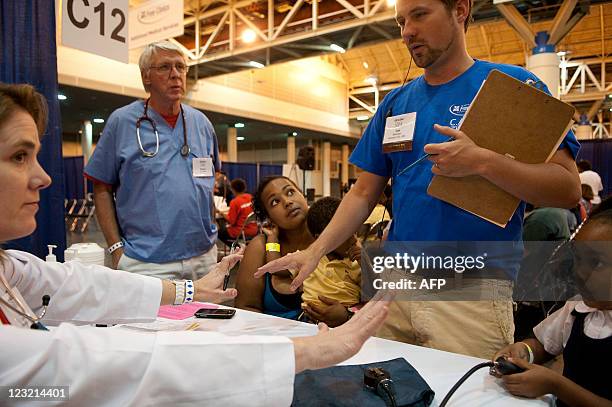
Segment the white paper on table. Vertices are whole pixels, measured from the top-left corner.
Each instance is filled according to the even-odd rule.
[[[131,329],[141,331],[153,332],[164,331],[184,331],[195,322],[192,320],[158,320],[158,321],[146,323],[139,323],[125,324],[118,326],[118,328]]]

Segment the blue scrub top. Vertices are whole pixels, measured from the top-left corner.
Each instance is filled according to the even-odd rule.
[[[188,157],[184,157],[179,153],[183,143],[183,124],[179,114],[174,130],[150,105],[147,114],[156,124],[160,141],[158,155],[144,158],[138,144],[136,134],[136,122],[144,113],[144,101],[136,101],[113,112],[109,118],[98,143],[84,171],[88,177],[113,186],[115,190],[117,217],[127,256],[143,261],[158,263],[187,259],[205,253],[215,244],[217,232],[214,216],[213,189],[215,177],[192,177],[192,158],[212,157],[216,169],[220,168],[217,138],[211,123],[202,112],[183,104],[188,142],[191,151]],[[149,123],[142,121],[140,131],[144,151],[155,152],[156,138]]]
[[[428,85],[422,75],[401,88],[395,89],[382,102],[350,158],[350,162],[364,170],[385,177],[392,177],[394,217],[388,240],[408,241],[521,241],[524,202],[520,206],[504,229],[468,212],[428,195],[426,191],[434,175],[431,171],[432,163],[426,159],[400,176],[395,175],[424,155],[423,149],[426,144],[445,142],[448,138],[432,130],[435,123],[457,128],[468,107],[491,70],[496,69],[524,82],[529,79],[539,82],[537,77],[521,67],[475,60],[474,64],[460,76],[445,84],[434,86]],[[383,153],[382,146],[386,115],[391,106],[393,116],[417,111],[417,115],[412,151]],[[568,149],[575,159],[580,145],[570,130],[558,149]]]

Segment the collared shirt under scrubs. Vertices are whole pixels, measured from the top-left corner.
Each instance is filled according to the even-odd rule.
[[[183,144],[183,122],[179,116],[173,129],[150,105],[147,114],[155,122],[159,135],[159,152],[153,157],[144,157],[138,143],[136,133],[136,122],[144,113],[144,102],[140,100],[118,109],[111,114],[93,154],[84,171],[87,177],[113,186],[116,194],[116,212],[126,255],[141,261],[159,263],[188,259],[205,253],[216,243],[217,229],[214,219],[213,187],[214,183],[214,170],[220,168],[217,139],[212,124],[203,113],[182,103],[187,129],[187,141],[191,151],[186,158],[179,153]],[[210,177],[194,177],[192,167],[193,158],[212,158],[214,167]],[[149,123],[143,120],[140,131],[141,141],[146,152],[154,152],[156,147],[156,137]]]
[[[524,82],[530,79],[537,83],[541,83],[535,75],[520,67],[475,60],[474,64],[465,72],[448,83],[436,86],[428,85],[423,76],[416,78],[402,88],[398,88],[385,97],[350,158],[350,162],[364,170],[377,175],[392,178],[394,217],[388,239],[394,241],[505,241],[520,243],[525,203],[521,203],[504,229],[475,215],[428,195],[426,191],[434,174],[431,172],[432,162],[425,160],[397,177],[399,172],[424,155],[423,149],[426,144],[446,142],[447,137],[435,131],[432,125],[437,124],[456,128],[491,70],[497,69]],[[417,113],[412,150],[386,153],[381,150],[387,112],[391,107],[393,116],[413,112]],[[567,149],[575,159],[580,146],[570,130],[558,149]]]

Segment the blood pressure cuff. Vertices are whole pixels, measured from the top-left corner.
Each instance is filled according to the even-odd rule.
[[[299,373],[295,378],[292,407],[316,407],[323,406],[346,407],[350,406],[367,407],[386,407],[385,401],[373,391],[364,388],[364,373],[367,368],[374,367],[379,367],[389,372],[394,385],[396,402],[398,407],[425,407],[430,405],[434,398],[434,392],[416,370],[403,357],[392,360],[360,365],[336,366],[324,369]]]

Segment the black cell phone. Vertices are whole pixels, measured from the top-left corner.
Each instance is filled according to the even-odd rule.
[[[225,319],[229,319],[234,316],[236,311],[233,309],[212,309],[202,308],[195,312],[194,316],[197,318],[204,318]]]

